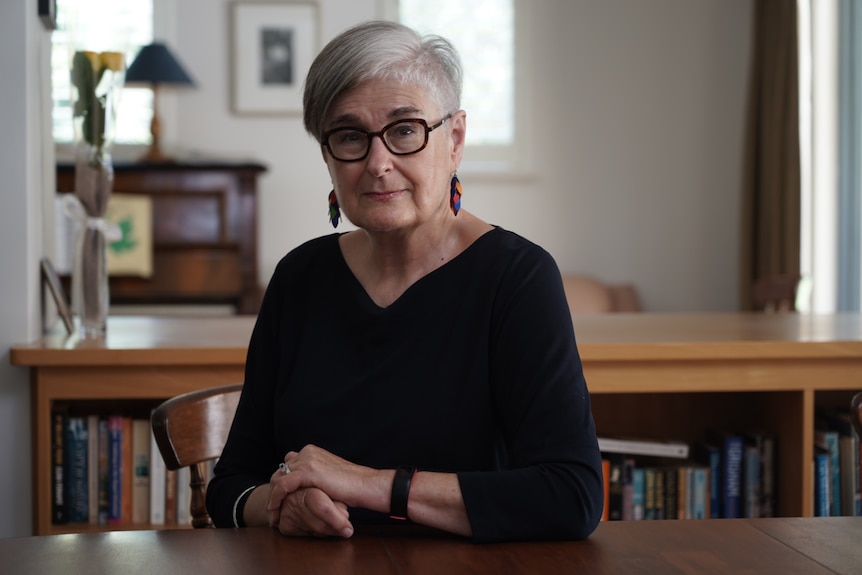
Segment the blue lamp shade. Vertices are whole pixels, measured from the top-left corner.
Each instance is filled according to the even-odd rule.
[[[195,83],[163,43],[153,43],[143,47],[125,73],[125,83],[140,83],[154,85],[164,84],[183,85],[191,85]]]

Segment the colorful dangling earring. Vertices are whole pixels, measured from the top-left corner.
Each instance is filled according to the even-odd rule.
[[[340,211],[340,207],[338,203],[336,194],[334,190],[332,190],[329,195],[329,201],[328,216],[333,228],[337,228],[341,217]]]
[[[450,185],[450,207],[455,215],[459,213],[461,205],[461,197],[463,192],[461,184],[456,174],[453,174]]]

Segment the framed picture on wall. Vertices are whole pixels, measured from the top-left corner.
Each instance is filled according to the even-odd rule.
[[[232,54],[231,105],[234,113],[266,115],[279,114],[299,114],[302,108],[302,90],[305,76],[318,49],[318,6],[312,2],[235,2],[230,5],[232,34],[231,45]]]

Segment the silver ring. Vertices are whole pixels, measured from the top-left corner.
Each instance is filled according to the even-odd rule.
[[[288,474],[291,472],[287,464],[283,462],[279,464],[279,470],[286,474]]]

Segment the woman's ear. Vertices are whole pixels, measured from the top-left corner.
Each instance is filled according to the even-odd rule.
[[[463,109],[453,113],[450,123],[449,133],[453,143],[452,158],[455,162],[454,169],[456,170],[460,166],[466,139],[466,113]]]

